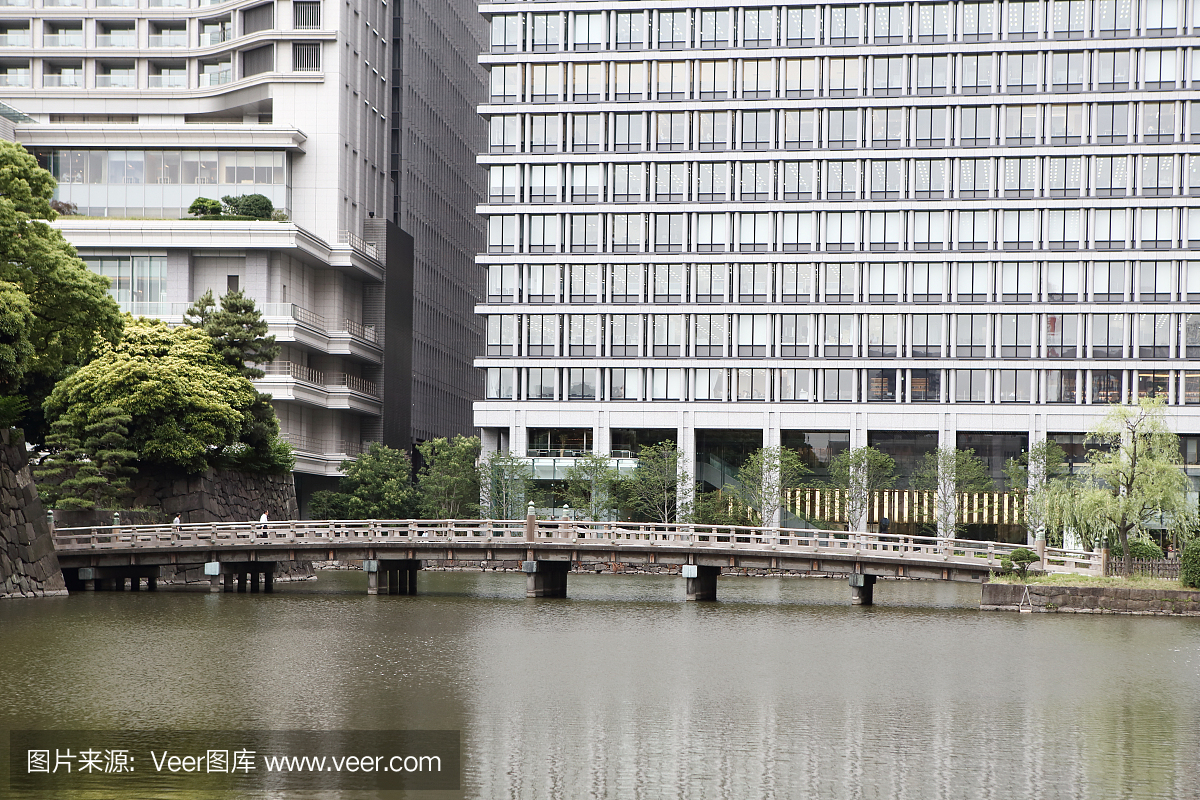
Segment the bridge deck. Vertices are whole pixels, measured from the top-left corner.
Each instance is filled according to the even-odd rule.
[[[260,523],[214,523],[57,529],[54,542],[63,567],[202,563],[210,561],[341,560],[400,558],[436,562],[538,560],[575,562],[581,566],[607,564],[692,564],[709,567],[783,569],[817,572],[978,581],[1000,567],[1000,560],[1020,545],[981,541],[860,532],[844,532],[803,529],[540,520],[528,528],[525,521],[469,520],[351,520]],[[1100,554],[1047,547],[1042,568],[1052,572],[1100,574]]]

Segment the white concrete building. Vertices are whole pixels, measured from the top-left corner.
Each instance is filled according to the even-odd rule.
[[[780,443],[807,451],[818,472],[839,449],[872,444],[896,456],[903,476],[918,456],[940,445],[976,448],[999,478],[1003,461],[1043,437],[1056,438],[1074,459],[1082,459],[1082,435],[1111,402],[1165,395],[1189,465],[1200,459],[1200,122],[1200,2],[1180,0],[1006,0],[1002,2],[719,4],[632,1],[608,6],[587,2],[483,3],[493,34],[483,62],[490,71],[489,145],[479,158],[489,169],[488,245],[478,258],[489,270],[486,352],[476,362],[486,374],[487,394],[474,413],[487,445],[542,459],[539,474],[556,478],[579,450],[629,456],[636,445],[671,437],[692,458],[694,477],[716,488],[747,451]]]
[[[470,429],[468,403],[478,376],[465,356],[457,369],[414,352],[414,297],[437,296],[446,280],[472,285],[481,225],[462,225],[403,188],[427,172],[438,172],[471,206],[483,183],[473,159],[483,127],[461,126],[447,136],[447,117],[471,115],[483,82],[477,64],[453,76],[460,88],[433,107],[405,108],[450,80],[438,59],[409,70],[405,38],[414,28],[426,37],[451,23],[442,38],[475,53],[483,25],[454,27],[453,6],[379,0],[4,0],[0,7],[0,96],[34,120],[15,124],[15,134],[59,180],[57,199],[79,210],[57,223],[91,266],[113,278],[113,293],[131,312],[178,320],[189,303],[210,288],[217,296],[237,286],[256,298],[283,350],[258,387],[273,394],[284,436],[296,447],[302,490],[326,487],[342,460],[373,440],[407,448],[414,439],[414,418],[428,417],[420,438]],[[269,197],[283,222],[208,222],[185,219],[192,200],[253,193]],[[479,331],[469,294],[441,310],[470,336]],[[438,389],[414,410],[413,387],[425,374],[443,377]],[[438,262],[413,271],[429,250],[444,254]],[[411,154],[430,139],[442,143],[435,149]],[[461,407],[457,420],[444,409]]]

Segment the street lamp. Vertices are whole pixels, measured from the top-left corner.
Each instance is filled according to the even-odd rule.
[[[563,509],[563,519],[571,519],[573,522],[573,515],[569,504],[564,504]]]

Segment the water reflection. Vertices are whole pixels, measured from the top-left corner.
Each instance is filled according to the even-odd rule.
[[[0,727],[357,728],[459,728],[464,736],[463,798],[870,798],[1183,798],[1200,786],[1200,620],[978,613],[978,586],[926,582],[879,584],[874,608],[852,608],[844,580],[721,579],[719,604],[684,604],[682,580],[664,577],[571,575],[569,600],[524,600],[522,575],[423,572],[420,597],[367,597],[362,573],[324,573],[316,583],[282,585],[277,595],[209,595],[198,592],[104,594],[1,604]]]

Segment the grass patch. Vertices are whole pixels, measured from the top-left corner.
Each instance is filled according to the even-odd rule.
[[[994,575],[989,580],[993,583],[1016,585],[1026,584],[1036,585],[1131,588],[1169,590],[1180,590],[1184,589],[1178,580],[1172,580],[1139,576],[1127,577],[1114,576],[1106,577],[1069,574],[1031,575],[1024,582],[1014,575]]]

